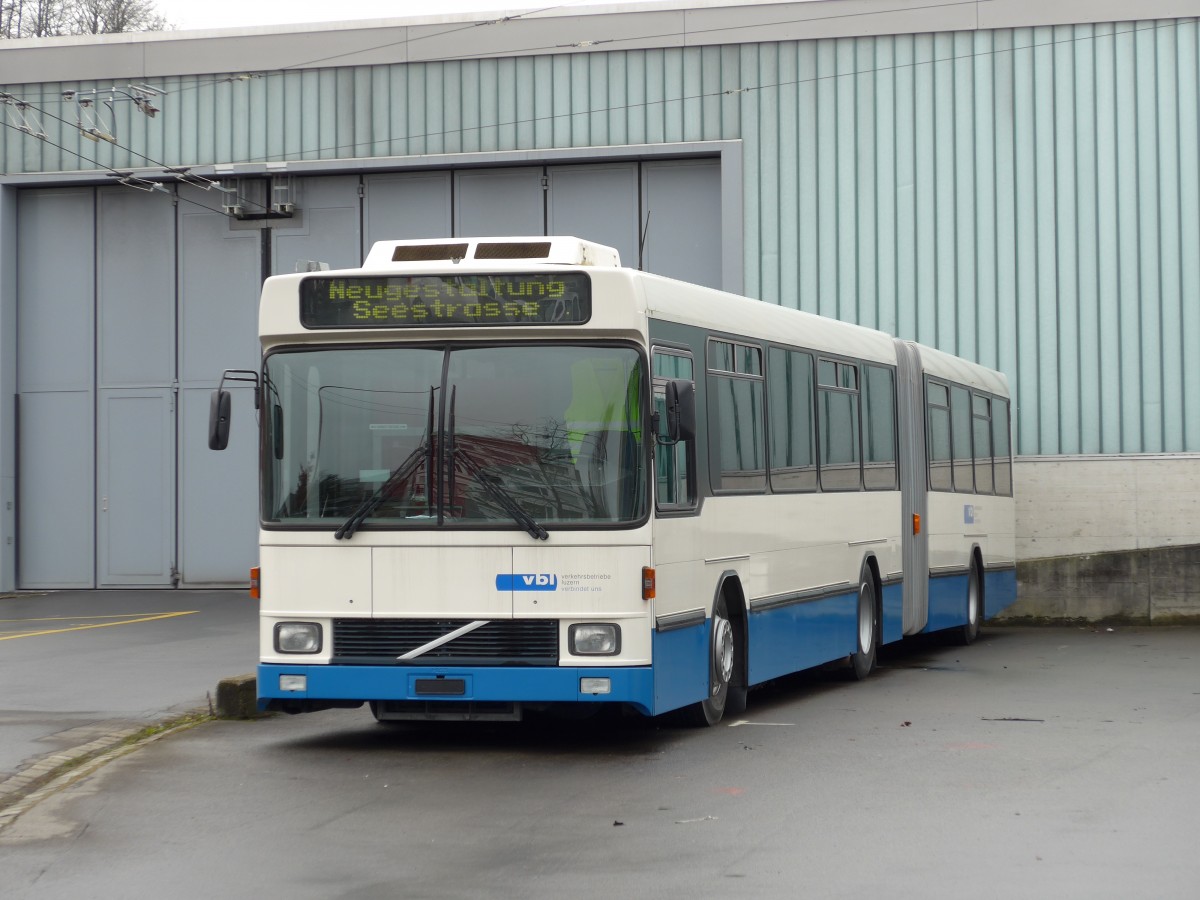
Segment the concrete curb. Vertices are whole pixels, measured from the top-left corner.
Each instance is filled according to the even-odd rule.
[[[251,719],[260,717],[257,707],[256,677],[251,674],[222,679],[218,684],[216,709],[211,704],[149,723],[103,722],[73,730],[75,738],[88,738],[83,743],[42,757],[0,782],[0,831],[42,800],[65,787],[93,773],[107,763],[171,734],[217,719]]]
[[[96,770],[105,763],[162,737],[213,719],[208,709],[201,708],[175,716],[158,723],[114,726],[110,722],[91,727],[97,736],[84,744],[45,756],[0,783],[0,830],[47,796]]]
[[[66,787],[90,775],[111,761],[133,752],[145,745],[213,719],[204,709],[182,717],[178,717],[160,725],[114,731],[88,744],[43,758],[24,770],[0,783],[0,832],[41,801]]]

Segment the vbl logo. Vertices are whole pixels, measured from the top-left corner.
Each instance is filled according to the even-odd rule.
[[[558,584],[557,575],[549,573],[533,573],[529,574],[496,575],[496,589],[503,591],[556,591]]]

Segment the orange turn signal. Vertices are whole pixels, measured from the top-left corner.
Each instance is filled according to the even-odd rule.
[[[656,598],[656,577],[654,568],[646,566],[642,570],[642,598],[645,602]]]
[[[252,567],[250,570],[250,577],[249,596],[253,599],[260,599],[260,567]]]
[[[920,534],[921,530],[921,518],[920,514],[913,514],[913,534],[916,535]]]

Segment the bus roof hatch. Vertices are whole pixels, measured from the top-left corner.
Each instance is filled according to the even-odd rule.
[[[384,268],[444,261],[494,267],[497,262],[508,263],[617,267],[621,265],[618,251],[610,247],[574,237],[563,236],[448,238],[375,242],[363,263],[363,268]]]

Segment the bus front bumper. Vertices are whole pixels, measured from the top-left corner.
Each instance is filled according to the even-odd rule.
[[[654,670],[650,667],[518,667],[293,665],[260,664],[257,671],[258,709],[311,710],[341,706],[358,706],[364,702],[419,701],[430,703],[628,703],[647,715],[655,714]]]

